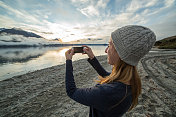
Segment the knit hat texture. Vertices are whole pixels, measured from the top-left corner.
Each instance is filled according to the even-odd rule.
[[[122,60],[128,64],[133,66],[137,66],[138,63],[140,59],[150,51],[156,40],[156,36],[153,31],[152,31],[148,28],[142,26],[134,25],[129,25],[118,29],[111,33],[111,37],[113,41],[113,43],[118,54],[121,60]]]

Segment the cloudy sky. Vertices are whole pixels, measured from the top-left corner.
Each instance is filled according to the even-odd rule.
[[[64,41],[69,41],[78,39],[97,38],[103,38],[106,42],[109,38],[112,31],[123,26],[133,24],[146,26],[150,28],[155,32],[157,36],[157,40],[161,39],[165,37],[176,35],[176,0],[0,0],[0,28],[14,28],[12,27],[20,28],[37,33],[44,37],[48,39],[60,38]]]

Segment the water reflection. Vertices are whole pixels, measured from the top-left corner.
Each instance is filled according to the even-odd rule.
[[[61,56],[65,56],[65,52],[69,49],[71,48],[66,48],[68,49],[62,49],[58,54]]]
[[[49,47],[47,48],[12,48],[0,49],[0,80],[3,80],[12,77],[16,75],[20,75],[25,73],[41,69],[65,63],[65,52],[72,47]],[[105,54],[104,49],[105,51],[106,46],[90,46],[96,56]],[[77,54],[75,54],[73,58],[73,61],[80,59],[87,58],[87,55]]]

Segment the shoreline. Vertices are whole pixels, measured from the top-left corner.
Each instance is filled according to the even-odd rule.
[[[4,80],[9,79],[15,76],[18,76],[33,72],[47,68],[53,67],[51,66],[49,67],[41,67],[34,70],[32,69],[28,70],[24,70],[15,72],[10,73],[12,72],[8,72],[8,73],[1,76],[0,81],[0,82]],[[172,51],[176,51],[176,49],[165,49],[151,48],[153,49],[149,52],[156,52],[167,51],[171,52]],[[29,59],[37,57],[43,55],[41,54],[39,55],[30,56]],[[61,65],[65,63],[66,62],[61,62],[63,63],[58,63],[57,65]],[[16,62],[21,62],[21,60],[20,60]],[[24,59],[25,62],[27,59]],[[78,60],[74,60],[72,61],[76,61]],[[102,56],[104,55],[99,55]],[[56,65],[52,65],[55,66],[56,66]]]
[[[12,116],[50,116],[83,117],[87,117],[89,112],[89,108],[76,102],[72,100],[66,95],[65,88],[65,64],[55,66],[36,71],[21,75],[12,77],[12,78],[0,81],[0,89],[1,87],[0,96],[0,114],[2,117],[7,116],[11,117]],[[152,116],[176,116],[176,112],[173,107],[176,107],[176,85],[175,87],[176,79],[176,68],[174,67],[176,64],[176,51],[171,52],[162,50],[157,52],[152,52],[146,55],[139,63],[137,67],[140,76],[142,81],[142,93],[139,98],[139,103],[136,108],[129,112],[124,115],[124,117],[139,116],[137,117]],[[94,82],[98,75],[92,67],[87,61],[87,59],[81,59],[73,62],[73,66],[75,81],[78,88],[84,88],[93,86],[97,83]],[[111,66],[107,64],[107,55],[101,56],[96,56],[102,66],[108,71],[111,71]]]
[[[74,46],[80,46],[84,45],[93,46],[106,46],[109,44],[93,44],[89,43],[85,44],[66,44],[62,43],[64,44],[61,43],[59,44],[45,44],[31,45],[26,45],[28,44],[24,45],[26,44],[17,45],[13,44],[15,45],[0,45],[0,49],[3,48],[38,48],[53,47],[59,47]]]

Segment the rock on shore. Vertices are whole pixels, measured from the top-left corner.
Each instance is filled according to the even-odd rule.
[[[31,116],[54,117],[87,117],[89,112],[89,108],[76,102],[72,100],[66,95],[65,88],[65,64],[56,66],[14,77],[0,82],[0,117],[25,116]],[[168,51],[158,50],[160,51],[150,53],[143,58],[138,65],[138,70],[142,80],[142,94],[139,98],[139,103],[136,108],[129,112],[124,115],[124,117],[169,117],[176,116],[176,78],[176,51]],[[87,61],[88,60],[84,59],[73,62],[75,80],[78,88],[89,87],[96,85],[94,81],[97,77],[97,73]],[[107,64],[107,56],[99,56],[97,58],[102,65],[107,71],[111,71],[111,66]]]

